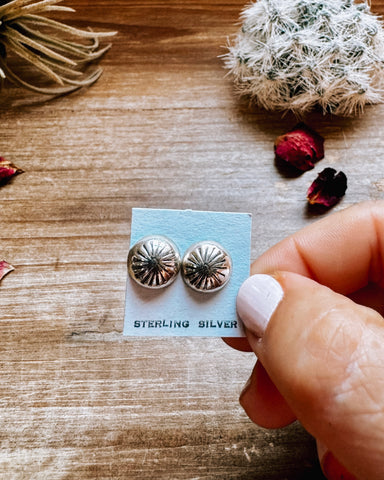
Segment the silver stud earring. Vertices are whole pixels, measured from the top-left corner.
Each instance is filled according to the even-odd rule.
[[[208,293],[217,291],[221,289],[226,285],[230,278],[232,267],[232,262],[230,256],[222,246],[215,242],[211,241],[203,241],[191,246],[185,253],[182,260],[181,269],[184,282],[191,288],[196,291]]]
[[[159,236],[148,236],[140,240],[130,249],[128,257],[128,270],[131,278],[141,286],[152,289],[158,289],[163,288],[169,285],[175,280],[180,268],[180,255],[176,246],[172,241],[165,237]]]

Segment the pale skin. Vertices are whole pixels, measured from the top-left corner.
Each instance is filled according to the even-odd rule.
[[[226,339],[227,343],[235,348],[254,351],[259,359],[239,400],[248,415],[255,423],[268,428],[281,428],[297,418],[318,441],[320,461],[328,478],[376,480],[384,479],[384,226],[384,200],[360,204],[328,216],[280,242],[265,253],[252,264],[251,274],[266,273],[274,276],[283,288],[284,296],[272,317],[261,339],[248,330],[246,339]]]

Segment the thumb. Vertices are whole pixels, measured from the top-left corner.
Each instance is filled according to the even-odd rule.
[[[237,301],[238,313],[246,328],[249,342],[274,383],[304,427],[330,450],[342,465],[359,478],[366,480],[384,478],[384,320],[375,310],[356,304],[351,300],[308,278],[296,274],[284,272],[274,275],[253,275],[240,288]]]

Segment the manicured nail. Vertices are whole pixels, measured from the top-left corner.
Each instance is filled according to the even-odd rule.
[[[255,389],[253,384],[252,381],[252,377],[250,377],[247,381],[242,390],[239,397],[239,402],[240,404],[247,414],[247,415],[251,415],[252,411],[252,407],[254,407],[255,401],[254,397],[255,393]]]
[[[349,473],[337,460],[329,450],[324,456],[321,462],[321,464],[324,474],[328,480],[357,480],[356,477]]]
[[[257,336],[262,337],[269,322],[275,310],[282,299],[284,294],[282,287],[273,277],[263,274],[258,274],[248,278],[240,288],[237,298],[237,311],[240,318],[243,322],[247,329]]]

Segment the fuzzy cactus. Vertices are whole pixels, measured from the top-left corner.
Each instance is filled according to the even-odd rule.
[[[259,0],[242,11],[242,27],[231,44],[225,58],[225,64],[233,76],[236,93],[247,98],[253,103],[268,110],[290,110],[299,116],[303,113],[318,107],[323,111],[343,116],[348,116],[360,113],[365,105],[380,103],[384,98],[384,31],[380,18],[371,12],[368,2],[356,3],[351,0]]]

